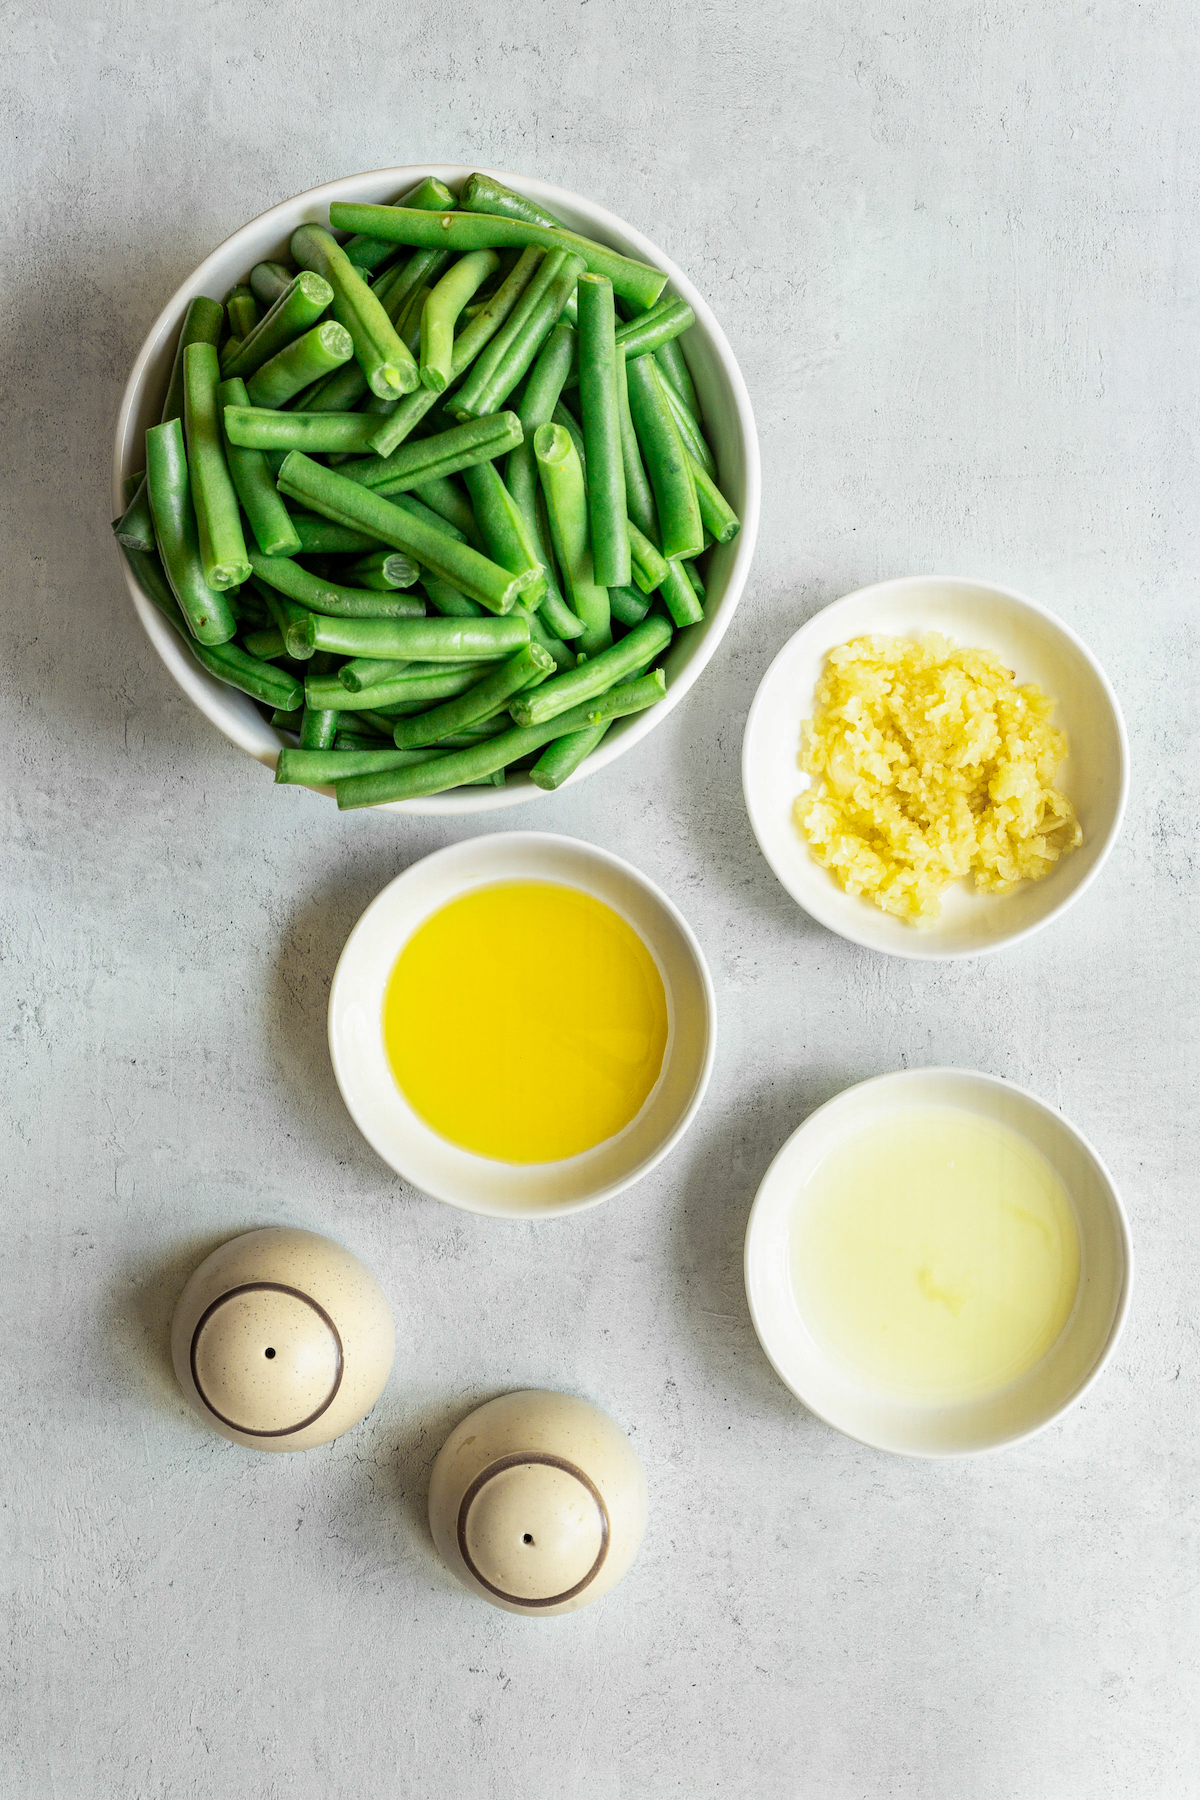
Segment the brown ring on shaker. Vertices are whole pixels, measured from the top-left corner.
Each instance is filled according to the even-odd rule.
[[[578,1595],[594,1581],[606,1558],[610,1543],[610,1519],[604,1499],[596,1485],[584,1471],[568,1460],[548,1453],[524,1452],[509,1454],[494,1461],[478,1474],[464,1493],[458,1512],[456,1534],[459,1551],[471,1576],[493,1595],[513,1605],[533,1609],[556,1606]],[[582,1579],[564,1592],[545,1598],[527,1598],[514,1595],[489,1581],[475,1565],[466,1543],[466,1525],[470,1507],[484,1486],[495,1477],[511,1468],[530,1464],[550,1467],[566,1472],[587,1489],[597,1506],[601,1523],[601,1542],[595,1561]]]
[[[209,1412],[222,1423],[245,1436],[268,1438],[289,1436],[306,1428],[322,1416],[332,1404],[340,1388],[344,1371],[344,1355],[341,1337],[332,1318],[319,1303],[299,1289],[286,1284],[262,1281],[242,1284],[219,1295],[203,1312],[193,1332],[189,1354],[190,1372],[198,1395]],[[281,1429],[259,1430],[242,1425],[219,1412],[206,1395],[199,1379],[196,1360],[198,1343],[203,1328],[215,1312],[228,1301],[242,1294],[265,1291],[284,1293],[301,1301],[317,1314],[334,1338],[337,1359],[335,1376],[328,1395],[314,1411],[297,1423]]]

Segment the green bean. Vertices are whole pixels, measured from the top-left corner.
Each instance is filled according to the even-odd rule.
[[[552,423],[538,428],[534,443],[554,547],[572,607],[584,626],[579,646],[589,658],[612,642],[608,592],[596,582],[588,536],[587,505],[583,469],[568,431]]]
[[[375,715],[377,708],[386,708],[390,716],[385,719],[388,733],[394,728],[395,716],[403,712],[422,711],[433,702],[460,694],[484,678],[495,666],[494,662],[477,662],[468,666],[460,665],[440,666],[425,664],[406,665],[395,678],[355,693],[346,689],[335,679],[322,678],[309,683],[306,692],[310,704],[342,711]]]
[[[623,639],[580,664],[574,670],[558,675],[531,695],[516,697],[509,708],[517,724],[524,726],[542,723],[621,682],[628,680],[664,649],[673,635],[671,624],[659,616],[650,616],[629,631]]]
[[[256,265],[251,271],[248,279],[251,290],[259,301],[269,309],[288,288],[296,276],[295,268],[276,261],[265,261]]]
[[[553,791],[563,785],[592,751],[598,746],[610,728],[610,721],[561,736],[552,741],[530,771],[530,780],[545,791]]]
[[[344,365],[353,355],[353,341],[349,332],[334,320],[326,320],[290,343],[252,375],[246,387],[253,407],[280,408],[289,399],[311,385],[318,376]]]
[[[552,330],[533,365],[518,410],[518,417],[525,437],[511,452],[506,467],[506,484],[531,525],[536,529],[537,464],[533,449],[533,435],[542,424],[550,423],[574,354],[576,335],[572,327],[560,321]]]
[[[226,463],[240,502],[263,554],[289,556],[300,552],[301,540],[282,501],[262,451],[235,445],[226,434],[224,442]],[[220,382],[216,392],[217,416],[224,420],[227,407],[245,407],[247,399],[245,384],[237,377]]]
[[[275,728],[298,732],[303,715],[303,705],[293,710],[283,709],[276,709],[272,714],[270,722]]]
[[[643,309],[655,304],[665,284],[666,276],[648,265],[624,257],[591,240],[560,227],[551,228],[511,218],[460,211],[434,215],[416,210],[334,202],[329,210],[332,229],[363,230],[379,236],[425,248],[439,247],[459,251],[535,244],[548,251],[561,247],[583,257],[590,272],[607,275],[616,293]]]
[[[694,561],[688,561],[682,565],[685,573],[695,592],[702,601],[705,596],[706,588],[703,579],[698,570]]]
[[[485,611],[478,603],[462,593],[451,585],[432,576],[426,572],[423,576],[423,585],[431,605],[438,614],[451,617],[478,617]]]
[[[127,507],[134,497],[140,490],[145,480],[145,470],[143,469],[125,476],[122,482],[123,503]]]
[[[691,374],[678,341],[678,334],[674,333],[654,346],[655,357],[665,378],[678,395],[692,418],[699,424],[701,416],[699,404]],[[694,322],[694,314],[689,323]]]
[[[422,482],[414,492],[415,496],[392,496],[398,503],[402,503],[411,511],[416,505],[442,522],[442,528],[481,551],[483,542],[469,502],[457,483],[448,477],[438,476]]]
[[[521,297],[541,259],[540,251],[532,250],[524,253],[486,306],[456,338],[452,366],[452,378],[457,379],[505,322]],[[437,403],[438,397],[432,390],[423,387],[398,402],[372,441],[372,447],[381,458],[390,455]]]
[[[293,641],[293,634],[309,614],[309,609],[300,603],[270,588],[263,588],[269,613],[283,640],[285,649],[297,662],[311,659],[314,650],[307,643],[303,633]]]
[[[213,646],[194,642],[190,647],[193,654],[216,679],[280,710],[293,710],[301,704],[303,693],[301,683],[290,673],[258,659],[230,642]]]
[[[475,361],[460,388],[448,401],[448,408],[461,418],[495,413],[523,377],[561,315],[567,299],[584,270],[583,259],[566,249],[548,251],[509,320]]]
[[[352,563],[346,573],[353,578],[353,584],[382,591],[411,588],[418,580],[420,575],[419,567],[412,559],[400,552],[381,548],[365,554]]]
[[[402,720],[395,727],[393,737],[398,748],[415,748],[433,744],[471,725],[487,720],[503,709],[512,697],[544,681],[555,669],[554,658],[538,644],[531,642],[464,694],[425,713]]]
[[[710,478],[715,481],[717,472],[715,460],[696,419],[691,414],[670,380],[665,377],[659,368],[658,373],[661,388],[676,424],[685,449],[703,468]],[[657,369],[657,357],[654,361]]]
[[[574,668],[577,658],[569,644],[557,635],[548,624],[545,616],[546,606],[550,603],[546,596],[536,610],[528,608],[520,600],[514,610],[514,615],[526,616],[530,625],[531,642],[536,642],[551,655],[558,669]],[[567,621],[569,636],[576,637],[582,634],[582,624],[560,599],[558,604]]]
[[[481,172],[475,172],[468,177],[462,188],[458,204],[464,210],[493,215],[506,216],[553,229],[562,228],[564,222],[552,213]]]
[[[276,784],[324,786],[342,778],[394,770],[437,760],[432,755],[399,751],[391,747],[342,749],[338,747],[344,734],[338,733],[332,750],[313,751],[286,747],[280,751],[275,776]]]
[[[407,262],[385,276],[375,290],[377,296],[391,320],[396,323],[406,316],[413,295],[423,288],[434,285],[454,259],[449,251],[419,250],[413,253]]]
[[[224,424],[230,442],[252,449],[286,452],[295,449],[324,453],[336,450],[358,452],[369,446],[372,422],[368,416],[357,412],[285,412],[266,407],[229,407]]]
[[[159,553],[169,582],[194,638],[209,644],[221,644],[236,635],[236,620],[223,594],[210,588],[205,580],[181,422],[176,418],[146,432],[147,482]]]
[[[652,594],[667,577],[668,565],[651,540],[644,535],[631,520],[626,519],[626,525],[631,554],[632,574],[637,587],[645,594]]]
[[[401,339],[414,357],[419,357],[422,316],[425,304],[431,292],[430,284],[425,283],[413,294],[402,316],[396,323],[397,332]],[[391,405],[391,400],[372,399],[371,410],[377,412]]]
[[[343,663],[337,672],[337,678],[350,693],[357,693],[387,680],[393,679],[404,665],[399,659],[360,657]]]
[[[338,713],[334,711],[317,711],[305,705],[299,732],[299,747],[302,752],[327,752],[332,750],[337,731]]]
[[[345,810],[415,797],[470,783],[540,750],[547,743],[570,732],[646,709],[665,693],[665,681],[659,670],[655,674],[613,689],[598,699],[583,704],[545,725],[508,731],[472,748],[454,752],[431,765],[340,780],[336,785],[339,809]]]
[[[145,552],[131,546],[121,545],[122,552],[143,593],[184,637],[190,640],[191,635],[187,623],[176,601],[157,551]]]
[[[177,416],[182,419],[184,407],[184,356],[187,348],[194,343],[208,343],[215,348],[220,339],[225,317],[224,306],[205,296],[197,296],[189,304],[184,316],[162,416],[162,424]]]
[[[668,561],[668,575],[661,584],[659,595],[666,607],[674,624],[680,629],[703,620],[703,610],[694,588],[688,578],[684,564],[676,558]]]
[[[626,372],[631,414],[654,494],[660,529],[660,549],[666,558],[698,555],[703,541],[702,523],[688,459],[673,412],[664,394],[664,382],[653,357],[643,357],[626,364]]]
[[[233,339],[242,342],[254,329],[258,322],[258,310],[253,291],[246,284],[237,284],[225,297],[226,316]]]
[[[552,421],[567,431],[576,450],[586,481],[586,451],[581,427],[577,419],[561,399],[556,405],[552,417]]]
[[[647,538],[656,543],[658,538],[658,522],[652,487],[646,474],[629,406],[626,360],[624,356],[618,356],[617,363],[618,404],[628,517]]]
[[[651,602],[645,595],[630,587],[615,587],[609,589],[609,601],[613,618],[626,627],[631,627],[641,622],[649,610]]]
[[[307,609],[337,618],[367,621],[390,621],[413,620],[424,616],[424,600],[417,594],[345,586],[323,580],[289,557],[267,557],[252,549],[249,553],[250,565],[258,579]]]
[[[377,752],[388,747],[374,731],[354,731],[339,729],[335,734],[333,750],[342,752],[365,751]],[[352,723],[358,724],[363,715],[356,715]]]
[[[287,405],[287,411],[298,413],[353,412],[369,392],[365,377],[356,360],[343,365],[294,397]]]
[[[522,439],[521,426],[515,413],[504,412],[481,419],[472,419],[449,430],[402,445],[386,459],[377,455],[357,459],[343,466],[339,474],[383,495],[410,490],[506,453]]]
[[[216,395],[219,382],[219,366],[216,350],[209,344],[193,344],[184,354],[185,429],[190,483],[196,515],[201,558],[208,586],[222,590],[241,585],[250,572],[240,519],[238,499],[225,458]]]
[[[243,634],[243,645],[249,653],[264,661],[271,661],[284,655],[286,651],[285,639],[278,628],[271,628]]]
[[[365,236],[351,237],[344,247],[349,260],[361,271],[373,272],[381,268],[396,251],[396,245],[391,242]],[[426,210],[438,211],[453,210],[458,203],[451,190],[434,177],[427,177],[403,200],[406,206]]]
[[[530,637],[527,620],[519,616],[460,621],[447,618],[386,620],[337,617],[309,614],[304,626],[308,643],[314,648],[349,656],[394,657],[408,661],[489,661],[527,646]]]
[[[391,736],[394,725],[394,717],[388,713],[360,707],[347,722],[352,728],[369,730],[380,737],[390,746],[392,742]],[[392,665],[397,668],[404,665]]]
[[[616,330],[616,343],[628,360],[659,351],[664,345],[673,341],[695,323],[695,315],[690,305],[680,297],[674,296],[660,302],[648,312],[642,312]]]
[[[379,548],[378,541],[368,533],[339,525],[312,513],[295,512],[290,514],[291,522],[300,540],[300,554],[362,554]]]
[[[283,490],[308,507],[340,523],[366,528],[382,541],[406,552],[428,569],[498,614],[510,611],[527,582],[525,577],[514,577],[471,548],[430,527],[424,521],[335,471],[325,468],[298,452],[291,452],[277,477]]]
[[[534,578],[523,591],[522,600],[526,608],[535,609],[546,591],[545,565],[524,516],[509,493],[493,462],[485,461],[465,469],[463,474],[486,553],[494,562],[518,576],[532,571]]]
[[[148,553],[155,549],[154,529],[145,474],[143,473],[127,503],[124,513],[113,525],[114,534],[123,548],[133,548]]]
[[[702,522],[717,543],[728,543],[740,531],[740,520],[707,472],[694,458],[689,457],[689,461]]]
[[[588,467],[587,494],[590,535],[596,582],[602,586],[627,585],[630,578],[630,554],[620,422],[613,289],[607,278],[585,273],[579,277],[578,298],[581,419]]]
[[[333,317],[351,333],[355,355],[366,376],[370,390],[381,397],[396,397],[414,390],[420,378],[415,361],[394,330],[391,320],[335,240],[317,225],[303,225],[292,235],[291,251],[298,263],[322,275],[334,289]],[[415,211],[416,218],[432,216]]]
[[[304,271],[297,273],[252,332],[230,346],[222,359],[222,374],[227,378],[235,376],[247,381],[271,359],[315,325],[332,304],[334,293],[332,285],[315,272]]]
[[[499,257],[493,250],[482,250],[466,255],[453,265],[430,292],[421,315],[420,369],[422,384],[436,392],[443,392],[451,379],[455,324],[464,305],[499,265]]]

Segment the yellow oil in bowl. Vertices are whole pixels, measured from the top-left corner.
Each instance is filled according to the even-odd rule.
[[[431,1128],[456,1145],[486,1157],[516,1163],[546,1163],[579,1154],[618,1134],[638,1115],[660,1076],[668,1035],[667,999],[658,966],[640,937],[613,909],[578,889],[550,882],[512,882],[480,887],[447,904],[424,921],[402,948],[384,993],[383,1035],[392,1074],[411,1107]]]
[[[1071,1315],[1079,1285],[1080,1247],[1074,1212],[1060,1179],[1045,1158],[1015,1130],[954,1106],[926,1105],[881,1118],[819,1163],[798,1198],[789,1233],[790,1276],[797,1307],[821,1349],[865,1384],[918,1404],[952,1404],[994,1393],[1032,1370],[1055,1343]]]

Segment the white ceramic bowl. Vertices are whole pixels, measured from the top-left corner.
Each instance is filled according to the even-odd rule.
[[[764,1177],[750,1215],[745,1246],[745,1283],[751,1315],[763,1349],[782,1380],[813,1413],[851,1437],[881,1450],[930,1458],[975,1454],[1001,1448],[1043,1429],[1079,1399],[1096,1378],[1118,1341],[1128,1307],[1132,1275],[1132,1254],[1127,1219],[1111,1177],[1094,1149],[1069,1123],[1033,1095],[997,1077],[962,1070],[930,1069],[888,1074],[849,1088],[812,1114],[784,1144]],[[1013,1128],[1044,1156],[1061,1179],[1075,1211],[1081,1250],[1079,1292],[1073,1312],[1055,1345],[1032,1370],[997,1394],[958,1405],[916,1406],[862,1386],[828,1357],[808,1329],[789,1276],[788,1237],[793,1208],[808,1178],[827,1155],[888,1112],[924,1104],[956,1106]]]
[[[1054,919],[1090,885],[1109,855],[1120,828],[1128,786],[1128,745],[1118,701],[1100,665],[1068,627],[1038,603],[1011,590],[964,578],[915,576],[883,582],[853,593],[825,607],[786,643],[764,676],[749,712],[743,743],[743,789],[752,826],[765,856],[784,887],[813,917],[837,934],[868,948],[915,959],[948,959],[979,955],[1011,945]],[[1020,683],[1033,681],[1058,702],[1054,721],[1067,732],[1069,751],[1056,782],[1074,803],[1085,839],[1040,882],[1025,882],[1008,895],[986,894],[961,882],[946,892],[938,923],[918,928],[883,912],[868,899],[848,894],[811,855],[793,820],[793,802],[811,783],[798,766],[801,721],[812,717],[815,686],[830,650],[867,632],[908,636],[937,630],[960,645],[992,649],[1005,658]]]
[[[382,891],[365,911],[347,940],[335,973],[329,1004],[329,1043],[336,1079],[355,1124],[385,1162],[428,1195],[468,1211],[504,1217],[547,1218],[598,1204],[647,1174],[677,1143],[700,1107],[715,1053],[715,997],[703,953],[682,915],[656,886],[624,860],[580,841],[550,833],[500,833],[466,840],[421,859]],[[660,1078],[635,1119],[618,1135],[582,1154],[553,1163],[520,1165],[489,1159],[458,1147],[432,1130],[409,1106],[391,1073],[383,1041],[382,1016],[386,984],[403,945],[427,916],[469,890],[503,881],[544,881],[575,887],[609,905],[635,929],[655,959],[663,980],[668,1008],[668,1038]]]
[[[653,709],[618,722],[570,781],[576,781],[607,765],[642,740],[693,685],[725,634],[747,578],[758,527],[761,487],[758,442],[747,390],[734,356],[708,304],[685,276],[649,239],[613,214],[579,196],[539,180],[500,171],[486,171],[562,217],[569,226],[667,272],[667,292],[681,295],[695,311],[696,323],[683,343],[725,492],[743,522],[732,544],[715,547],[710,558],[705,621],[678,637],[665,661],[669,692]],[[143,432],[159,418],[169,378],[177,332],[188,302],[199,294],[219,299],[259,261],[286,255],[291,235],[302,222],[327,223],[331,201],[390,202],[430,175],[457,189],[473,165],[415,165],[350,176],[328,183],[279,204],[238,230],[213,252],[176,291],[155,322],[135,362],[121,404],[113,449],[113,516],[123,511],[123,478],[144,466]],[[179,638],[124,567],[130,592],[145,630],[173,677],[192,701],[234,744],[273,769],[283,741],[247,696],[216,681],[192,659]],[[493,810],[537,797],[542,792],[522,773],[500,788],[468,788],[389,805],[378,810],[424,814],[466,814]]]

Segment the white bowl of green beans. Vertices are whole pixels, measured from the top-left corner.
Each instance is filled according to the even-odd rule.
[[[148,635],[179,686],[229,740],[289,781],[335,796],[340,806],[443,815],[495,810],[583,778],[634,747],[691,687],[723,638],[749,573],[760,509],[760,454],[746,386],[714,314],[684,274],[635,228],[584,198],[530,177],[444,165],[387,169],[330,182],[278,205],[232,234],[177,290],[152,327],[125,388],[114,445],[113,496],[130,593]]]

